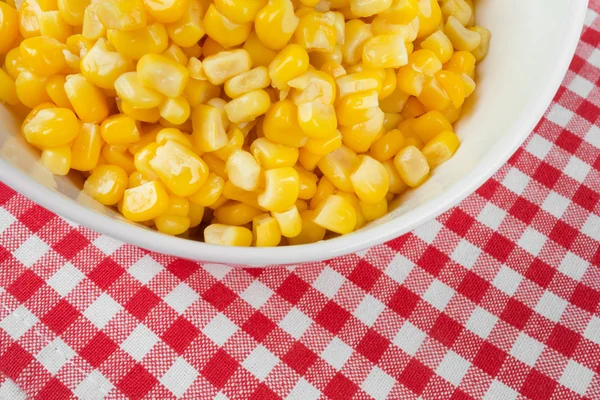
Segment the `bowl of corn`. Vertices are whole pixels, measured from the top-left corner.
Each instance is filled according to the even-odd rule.
[[[318,260],[357,251],[401,235],[450,208],[489,178],[523,142],[550,102],[572,58],[588,2],[428,0],[2,0],[0,8],[0,179],[48,209],[90,228],[148,249],[200,261],[246,265],[288,264]]]

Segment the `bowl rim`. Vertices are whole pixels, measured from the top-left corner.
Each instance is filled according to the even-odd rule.
[[[456,205],[479,187],[501,168],[529,135],[551,103],[564,78],[578,45],[588,7],[588,0],[583,0],[572,5],[579,8],[574,12],[573,24],[567,35],[566,44],[555,62],[556,67],[550,80],[544,91],[529,113],[514,124],[520,126],[521,136],[500,154],[496,154],[494,161],[486,168],[475,169],[457,182],[444,203],[428,201],[414,208],[404,224],[400,225],[394,219],[366,230],[324,241],[305,245],[265,248],[219,246],[165,235],[155,231],[138,227],[92,210],[39,183],[0,158],[0,180],[18,192],[51,211],[59,215],[107,236],[159,253],[199,261],[251,267],[262,267],[270,265],[294,264],[318,261],[352,253],[396,238],[435,218]]]

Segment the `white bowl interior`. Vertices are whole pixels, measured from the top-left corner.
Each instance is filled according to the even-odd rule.
[[[99,204],[80,191],[82,179],[75,174],[65,177],[54,177],[40,165],[37,151],[24,143],[19,134],[20,121],[0,104],[0,179],[47,208],[76,222],[119,239],[156,251],[203,261],[250,265],[287,264],[324,259],[362,249],[399,236],[448,209],[473,191],[495,172],[526,138],[546,109],[559,86],[573,54],[580,34],[588,1],[506,0],[500,1],[478,0],[477,5],[477,23],[490,29],[493,36],[488,58],[478,67],[478,87],[456,128],[462,144],[453,158],[435,171],[424,185],[403,195],[392,212],[355,233],[314,244],[270,249],[242,248],[226,248],[178,238],[168,237],[142,227],[130,224],[111,209]]]

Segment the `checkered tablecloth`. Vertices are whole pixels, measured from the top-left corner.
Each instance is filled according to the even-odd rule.
[[[176,259],[129,246],[66,221],[0,184],[0,399],[137,398],[168,399],[339,399],[362,398],[425,399],[600,399],[600,16],[600,1],[592,0],[581,42],[563,85],[547,113],[524,145],[496,175],[460,205],[409,234],[361,253],[303,266],[262,269],[237,269]]]

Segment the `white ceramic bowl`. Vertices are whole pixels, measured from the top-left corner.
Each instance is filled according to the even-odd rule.
[[[493,35],[489,55],[478,68],[478,87],[456,128],[462,144],[452,159],[434,171],[432,177],[422,186],[405,194],[389,214],[352,234],[308,245],[273,248],[235,248],[218,246],[167,236],[127,222],[111,209],[102,206],[81,192],[82,179],[75,174],[65,177],[54,177],[38,163],[38,154],[23,142],[18,134],[20,122],[0,105],[0,180],[53,212],[109,236],[155,251],[201,261],[256,266],[275,264],[291,264],[325,259],[357,251],[397,237],[446,211],[475,190],[501,167],[530,133],[549,105],[563,78],[576,48],[587,8],[587,0],[478,0],[477,5],[477,23],[490,29]]]

